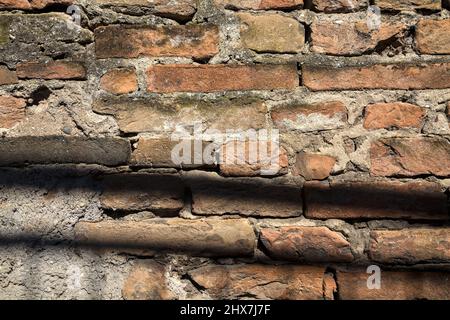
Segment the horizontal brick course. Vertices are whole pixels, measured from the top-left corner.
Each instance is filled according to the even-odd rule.
[[[398,138],[386,138],[373,142],[370,150],[371,164],[371,174],[378,176],[407,176],[412,177],[422,175],[450,176],[450,142],[446,139],[435,137],[400,137]]]
[[[288,226],[290,227],[272,228],[262,228],[260,237],[261,241],[269,255],[278,260],[282,260],[319,263],[324,262],[350,262],[354,260],[350,244],[342,235],[325,227],[300,227]]]
[[[126,164],[130,155],[130,145],[128,140],[120,138],[99,138],[60,136],[26,136],[22,137],[8,137],[0,139],[0,165],[6,166],[11,165],[36,164],[75,163],[99,164],[115,166],[116,165]]]
[[[21,63],[17,65],[17,76],[22,79],[45,79],[50,80],[54,79],[69,80],[82,80],[86,78],[86,72],[85,68],[82,64],[78,62],[58,61],[43,63],[39,62],[29,62]]]
[[[434,220],[448,220],[447,198],[438,184],[429,182],[371,182],[346,181],[344,182],[322,183],[314,182],[306,183],[305,188],[306,214],[307,218],[326,219],[338,218],[343,219],[411,219]]]
[[[448,263],[450,260],[450,228],[442,227],[444,228],[413,228],[398,230],[376,230],[371,232],[371,239],[369,253],[371,259],[378,262],[391,264],[395,263],[404,264],[413,264],[429,262],[441,262]]]
[[[281,266],[259,265],[232,265],[230,266],[208,266],[199,268],[189,273],[193,280],[205,289],[210,295],[216,299],[237,299],[245,295],[260,299],[319,300],[327,299],[332,300],[333,296],[328,294],[324,289],[324,284],[326,277],[324,268],[307,266]],[[277,286],[271,286],[266,283],[276,282]]]
[[[303,84],[308,88],[315,91],[326,90],[350,90],[373,89],[401,89],[405,90],[416,89],[442,89],[450,87],[450,63],[426,63],[418,65],[403,64],[391,65],[378,64],[367,66],[354,66],[332,67],[305,65],[303,67]]]
[[[381,271],[381,289],[368,289],[367,285],[369,274],[365,272],[337,272],[337,281],[339,288],[339,295],[341,299],[348,300],[420,300],[424,299],[433,300],[446,300],[450,299],[450,274],[445,272],[421,272]]]
[[[140,222],[114,221],[92,222],[79,222],[75,227],[75,239],[80,246],[95,246],[107,248],[136,249],[152,249],[162,252],[176,252],[181,253],[185,252],[200,256],[227,257],[252,256],[255,245],[255,235],[252,227],[247,220],[196,220],[172,219],[152,219]]]
[[[296,66],[292,64],[290,65],[158,65],[152,66],[147,69],[147,90],[150,92],[165,93],[178,92],[214,92],[221,91],[254,90],[294,89],[299,85],[299,81]]]
[[[136,58],[142,56],[168,56],[191,57],[199,59],[203,59],[211,57],[218,53],[218,27],[211,25],[164,26],[138,26],[114,25],[112,26],[100,27],[95,30],[96,54],[97,58]]]

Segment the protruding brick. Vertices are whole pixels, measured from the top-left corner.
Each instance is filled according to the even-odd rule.
[[[382,23],[378,29],[370,30],[366,20],[360,20],[353,22],[342,21],[340,24],[333,20],[316,21],[311,25],[312,33],[312,45],[311,49],[313,52],[337,55],[359,55],[374,50],[380,43],[397,38],[402,37],[407,27],[404,23],[396,22]]]
[[[153,261],[147,261],[137,261],[135,265],[131,269],[126,279],[122,289],[122,295],[125,300],[167,300],[174,299],[175,297],[168,287],[165,275],[167,271],[164,265],[159,264]]]
[[[425,54],[450,54],[450,18],[445,20],[422,20],[417,24],[416,31],[416,44],[418,49],[420,53]]]
[[[328,13],[341,12],[350,12],[357,11],[360,9],[367,7],[367,2],[363,0],[350,0],[352,1],[346,0],[312,0],[312,3],[314,10]]]
[[[121,68],[115,69],[109,71],[103,75],[100,81],[100,87],[104,90],[111,93],[116,94],[124,94],[131,93],[137,91],[138,87],[138,83],[136,73],[134,68]]]
[[[222,175],[229,176],[256,176],[260,175],[267,176],[275,176],[283,173],[287,173],[288,161],[288,156],[286,150],[280,146],[278,142],[272,141],[255,140],[237,141],[232,140],[221,146],[220,153],[220,170]]]
[[[426,113],[424,109],[418,106],[407,103],[397,102],[392,103],[379,103],[370,105],[366,107],[365,111],[364,128],[370,129],[409,128],[421,128]]]
[[[196,11],[197,5],[197,0],[175,0],[177,1],[169,0],[111,0],[93,0],[91,1],[100,5],[109,7],[114,6],[118,6],[122,8],[129,6],[135,6],[144,7],[151,12],[156,15],[178,20],[186,21],[192,18]]]
[[[51,5],[70,5],[75,1],[71,0],[16,0],[0,0],[0,9],[13,9],[28,10],[43,9]]]
[[[184,206],[184,187],[181,180],[178,176],[146,174],[120,174],[114,175],[106,176],[102,184],[103,188],[103,192],[100,199],[102,207],[113,210],[130,211],[139,211],[148,210],[160,214],[174,214],[179,212]]]
[[[439,89],[450,88],[450,63],[432,63],[428,64],[417,65],[401,64],[391,64],[389,65],[379,64],[367,66],[346,66],[340,67],[303,65],[303,84],[310,89],[315,91],[326,90],[349,90],[372,89]]]
[[[8,128],[8,129],[12,127],[19,122],[25,117],[25,111],[26,103],[24,99],[7,96],[0,96],[0,128]]]
[[[19,78],[24,79],[44,79],[49,80],[53,79],[68,80],[82,80],[86,78],[86,71],[83,65],[77,62],[61,61],[52,61],[47,63],[35,62],[29,62],[21,63],[17,65],[17,74]]]
[[[330,175],[337,160],[333,157],[325,155],[314,154],[310,154],[303,152],[301,152],[296,155],[296,161],[295,166],[293,171],[295,175],[300,175],[307,180],[322,180],[328,178]]]
[[[141,137],[137,143],[136,147],[132,154],[131,164],[137,166],[149,166],[157,168],[193,168],[215,166],[215,159],[214,154],[218,147],[212,142],[205,141],[188,138],[178,140],[166,137],[157,138]]]
[[[382,271],[381,276],[381,289],[369,289],[367,285],[370,274],[363,272],[339,272],[337,274],[337,280],[339,288],[339,295],[341,299],[346,300],[421,300],[425,299],[430,300],[450,300],[450,273],[442,272],[408,272]]]
[[[267,128],[266,119],[267,107],[262,100],[255,98],[243,98],[230,99],[226,98],[210,99],[200,99],[185,97],[173,100],[167,99],[131,99],[127,97],[116,97],[96,100],[93,105],[93,111],[103,114],[113,115],[119,124],[121,131],[130,133],[147,132],[166,132],[171,133],[180,128],[185,128],[187,133],[194,124],[202,124],[202,130],[217,130],[223,133],[231,129],[237,130],[260,129]]]
[[[398,230],[377,230],[371,232],[371,239],[369,253],[371,259],[378,262],[393,264],[413,264],[431,262],[441,262],[448,263],[450,260],[450,228],[413,228]]]
[[[295,19],[276,14],[255,15],[247,13],[238,13],[241,23],[241,29],[240,33],[242,42],[244,46],[257,52],[286,53],[297,53],[302,51],[305,41],[305,31],[303,26]]]
[[[255,299],[306,300],[320,300],[327,299],[332,300],[333,296],[328,296],[329,290],[325,292],[324,287],[325,270],[321,267],[284,265],[285,266],[263,265],[238,265],[222,266],[216,265],[202,267],[194,270],[189,273],[192,279],[198,284],[205,289],[210,296],[216,299],[238,299],[248,297]]]
[[[0,67],[0,85],[5,85],[14,84],[18,83],[18,79],[16,74],[14,71],[10,71],[7,67],[1,66]]]
[[[414,137],[408,138],[385,138],[373,143],[370,150],[371,166],[371,174],[378,176],[414,176],[423,175],[450,176],[450,142],[444,138],[434,137]]]
[[[155,65],[148,68],[147,75],[148,91],[161,93],[184,92],[206,92],[248,90],[295,89],[299,84],[299,80],[296,66],[292,64],[288,65]]]
[[[304,0],[243,0],[214,0],[217,5],[224,7],[228,9],[249,9],[258,10],[279,9],[277,10],[284,9],[294,9],[303,7]]]
[[[383,10],[398,11],[426,10],[434,10],[436,11],[441,9],[441,0],[375,0],[375,4]]]
[[[96,48],[96,54],[97,58],[134,58],[142,56],[168,56],[191,57],[199,59],[203,59],[211,57],[218,53],[218,42],[219,38],[217,26],[209,25],[164,26],[152,27],[154,26],[148,26],[114,25],[110,26],[100,27],[95,30]]]
[[[367,182],[350,181],[346,182],[319,183],[315,182],[305,184],[306,217],[316,219],[387,219],[410,219],[433,220],[448,220],[448,212],[446,196],[438,184],[429,182],[410,182],[406,183],[398,182]]]
[[[95,246],[116,249],[150,249],[162,252],[189,253],[193,255],[213,257],[237,257],[252,256],[255,248],[256,238],[253,228],[247,220],[240,219],[222,220],[189,220],[172,218],[170,219],[148,219],[140,222],[128,221],[79,222],[75,227],[75,238],[78,244],[84,246]]]
[[[277,128],[284,130],[296,130],[304,132],[342,128],[347,124],[347,110],[343,102],[333,101],[331,102],[327,102],[311,104],[288,104],[277,107],[271,111],[271,118]]]
[[[200,215],[218,215],[235,214],[245,216],[270,217],[297,217],[301,215],[302,211],[301,187],[296,185],[287,184],[282,182],[274,181],[262,178],[220,178],[216,173],[190,172],[187,176],[187,182],[192,191],[193,201],[193,213]]]
[[[117,165],[126,164],[130,155],[130,145],[128,140],[120,138],[107,138],[56,136],[26,136],[22,137],[0,138],[0,164],[5,166],[9,165],[38,164],[84,163],[89,164],[99,164],[112,166]]]
[[[270,228],[262,228],[260,238],[269,256],[275,259],[281,260],[307,262],[350,262],[355,260],[351,250],[350,243],[340,234],[331,230],[326,227],[302,227],[288,226],[290,227]]]

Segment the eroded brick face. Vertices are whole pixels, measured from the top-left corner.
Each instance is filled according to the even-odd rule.
[[[450,164],[450,1],[432,0],[151,0],[0,0],[0,299],[131,300],[291,299],[295,300],[426,299],[450,299],[450,230],[449,226]],[[167,308],[167,319],[178,319],[177,308]],[[380,289],[371,289],[380,271]]]

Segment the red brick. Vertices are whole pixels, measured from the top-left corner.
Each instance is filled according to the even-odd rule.
[[[172,215],[177,213],[184,207],[184,187],[178,176],[167,176],[147,174],[121,174],[106,176],[102,184],[102,194],[100,199],[102,207],[110,210],[131,211],[139,211],[148,210],[160,214]]]
[[[250,141],[231,141],[221,146],[220,153],[220,170],[222,175],[227,176],[256,176],[261,175],[272,176],[287,173],[288,161],[288,157],[285,149],[280,146],[276,146],[274,142],[266,141]]]
[[[14,84],[18,83],[18,79],[16,74],[14,71],[10,71],[9,69],[3,66],[0,66],[0,85],[5,85]]]
[[[130,162],[132,165],[139,166],[161,168],[194,168],[215,166],[214,162],[208,164],[206,160],[215,160],[214,156],[217,146],[209,144],[210,142],[188,138],[177,141],[166,137],[153,138],[145,137],[140,137],[134,150]],[[181,155],[183,158],[177,160],[182,160],[187,159],[186,163],[179,164],[174,162],[172,158],[172,153],[179,143],[190,145],[191,156]],[[210,151],[208,158],[205,158],[205,151]],[[182,150],[187,152],[190,150]]]
[[[350,0],[352,1],[344,0],[312,0],[313,7],[316,11],[320,11],[328,13],[337,12],[350,12],[357,11],[362,8],[367,6],[367,2],[363,0]]]
[[[295,89],[299,84],[297,69],[295,65],[194,65],[155,65],[148,68],[147,75],[148,91],[153,92],[165,93],[180,92],[213,92],[220,91],[253,90]]]
[[[364,128],[369,129],[379,129],[386,128],[384,129],[395,128],[421,128],[426,113],[424,109],[418,106],[406,103],[398,102],[392,103],[379,103],[370,105],[366,107],[365,111]]]
[[[274,179],[256,178],[223,178],[214,173],[199,172],[190,172],[186,176],[186,181],[192,192],[193,203],[192,204],[192,212],[197,215],[210,216],[218,216],[233,215],[263,217],[276,217],[278,218],[297,217],[301,216],[303,209],[301,193],[302,189],[300,185],[290,184],[284,181],[278,181]]]
[[[382,23],[379,29],[373,30],[368,29],[367,20],[360,20],[353,22],[348,22],[336,23],[336,21],[320,21],[320,20],[311,24],[312,34],[311,50],[314,52],[336,55],[359,55],[374,50],[381,42],[402,37],[407,27],[404,23],[396,22],[390,22]]]
[[[186,21],[192,18],[196,11],[197,5],[197,0],[175,0],[177,1],[169,0],[110,0],[93,0],[91,1],[97,4],[102,5],[106,7],[115,6],[119,6],[121,9],[128,6],[132,7],[135,6],[143,7],[148,10],[153,14],[178,20]]]
[[[10,128],[25,118],[25,111],[26,103],[24,99],[7,96],[0,96],[0,128]]]
[[[375,4],[383,10],[406,11],[410,11],[415,9],[418,10],[441,10],[441,1],[437,0],[375,0]]]
[[[259,99],[244,97],[233,99],[222,97],[212,99],[189,97],[184,96],[177,99],[138,98],[120,97],[110,97],[94,100],[93,111],[103,114],[113,115],[118,123],[121,131],[134,133],[145,132],[162,132],[171,133],[181,127],[186,128],[197,123],[203,123],[204,129],[218,130],[223,133],[230,129],[234,129],[243,131],[251,129],[263,129],[267,127],[266,119],[267,107],[265,103]]]
[[[292,9],[299,8],[303,6],[304,0],[214,0],[217,5],[222,6],[228,9],[251,9],[256,10],[279,9]]]
[[[130,145],[128,140],[120,138],[110,137],[102,137],[68,136],[23,136],[19,137],[6,137],[0,138],[0,166],[20,165],[31,164],[100,164],[108,166],[113,166],[122,165],[127,163],[130,155]]]
[[[69,5],[73,3],[73,0],[0,0],[0,9],[19,9],[24,10],[39,9],[43,9],[51,5]]]
[[[190,220],[175,218],[168,219],[148,219],[140,221],[118,221],[112,220],[97,222],[80,222],[76,224],[74,232],[77,243],[82,246],[95,246],[118,249],[123,252],[139,249],[149,249],[164,253],[164,252],[187,253],[198,256],[217,257],[238,257],[253,256],[256,242],[256,237],[252,226],[247,220],[241,219],[215,220]]]
[[[176,298],[170,290],[165,275],[167,271],[165,266],[154,261],[144,260],[142,261],[137,261],[130,271],[126,279],[122,289],[122,297],[126,300],[168,300]]]
[[[300,175],[307,180],[323,180],[329,177],[331,173],[336,162],[336,159],[333,157],[325,155],[313,154],[309,154],[301,152],[296,155],[296,161],[295,166],[293,170],[295,175]]]
[[[447,196],[441,191],[440,185],[432,182],[412,182],[404,183],[396,181],[390,182],[366,181],[368,182],[349,181],[325,183],[311,182],[305,185],[306,217],[316,219],[408,219],[431,220],[448,220]]]
[[[131,93],[137,91],[138,87],[138,83],[136,73],[134,68],[121,68],[115,69],[109,71],[103,75],[100,81],[100,87],[104,90],[111,93],[116,94],[124,94]]]
[[[337,271],[337,280],[339,288],[339,297],[344,300],[421,300],[425,299],[430,300],[450,300],[450,273],[446,272],[409,272],[381,271],[381,289],[369,289],[367,285],[368,278],[371,274],[364,272],[345,272]]]
[[[340,234],[331,230],[326,227],[290,227],[270,228],[265,228],[261,229],[260,238],[268,255],[274,259],[281,260],[307,262],[352,262],[354,259],[349,242]]]
[[[413,264],[429,262],[442,262],[446,263],[450,262],[450,228],[413,228],[398,230],[377,230],[371,232],[371,238],[369,250],[369,255],[372,260],[383,263],[395,264]]]
[[[417,24],[416,31],[416,42],[417,48],[421,54],[450,54],[450,18],[445,20],[422,20]]]
[[[95,30],[96,52],[97,58],[134,58],[142,56],[166,56],[191,57],[199,59],[203,59],[211,57],[218,53],[218,40],[219,42],[218,28],[213,25],[160,26],[155,27],[149,26],[114,25],[110,26],[100,27]]]
[[[402,64],[382,64],[366,66],[346,66],[342,67],[324,66],[313,66],[307,65],[303,66],[303,82],[305,86],[314,91],[327,90],[349,90],[372,89],[437,89],[450,88],[450,63],[433,63],[429,64],[416,65]]]
[[[385,138],[373,143],[370,150],[371,166],[371,174],[377,176],[411,176],[423,175],[450,176],[450,142],[446,139],[435,137],[413,137],[411,138]]]
[[[24,79],[44,79],[49,80],[53,79],[68,80],[72,79],[75,80],[81,80],[86,78],[86,71],[83,65],[79,63],[75,62],[61,61],[56,61],[52,62],[43,63],[37,62],[29,62],[21,63],[17,65],[17,74],[19,78]]]
[[[332,300],[333,296],[329,295],[330,291],[324,289],[324,282],[331,283],[323,267],[284,265],[279,266],[271,265],[247,264],[249,265],[213,265],[201,267],[189,272],[190,277],[198,284],[205,289],[208,294],[215,299],[244,299],[250,297],[254,299],[306,300]]]
[[[271,118],[277,128],[285,130],[296,130],[304,132],[322,130],[336,129],[343,127],[347,124],[347,110],[344,104],[338,101],[333,101],[329,102],[325,102],[312,104],[304,104],[296,103],[283,105],[275,108],[271,112]]]

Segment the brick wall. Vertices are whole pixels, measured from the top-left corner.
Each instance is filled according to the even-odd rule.
[[[261,298],[266,299],[450,299],[450,227],[449,223],[450,151],[450,3],[437,0],[377,0],[369,2],[362,0],[244,0],[132,0],[0,0],[0,271],[0,298],[109,299]],[[274,171],[264,159],[251,157],[251,140],[243,134],[262,131],[279,132],[279,142],[259,141],[258,151],[277,151]],[[179,164],[172,155],[180,143],[173,137],[183,132],[190,154]],[[369,289],[367,266],[378,266],[381,270],[381,289]],[[223,161],[236,158],[235,147],[243,149],[243,162]],[[233,131],[238,143],[226,133]]]

